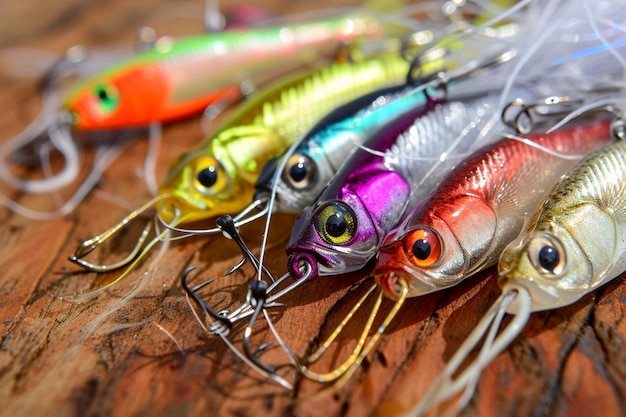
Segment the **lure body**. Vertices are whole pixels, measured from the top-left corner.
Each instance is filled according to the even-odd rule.
[[[453,150],[452,154],[465,152],[483,138],[484,127],[493,125],[489,120],[494,111],[496,96],[489,99],[482,95],[478,100],[465,104],[459,101],[438,105],[430,100],[423,106],[417,108],[385,126],[365,143],[365,147],[384,154],[375,154],[365,150],[356,151],[313,205],[304,210],[296,220],[287,251],[290,256],[288,268],[294,278],[301,278],[300,266],[304,262],[311,265],[311,278],[323,275],[333,275],[355,271],[362,268],[377,252],[385,236],[397,223],[408,206],[415,204],[425,197],[432,187],[453,163],[453,158],[440,160],[442,152]]]
[[[558,185],[534,215],[534,221],[522,235],[508,245],[501,255],[498,266],[499,272],[499,282],[502,287],[508,284],[526,289],[531,297],[530,310],[535,311],[557,308],[570,304],[622,273],[626,268],[626,141],[620,140],[592,154],[574,168]]]
[[[309,137],[296,148],[289,158],[281,176],[277,178],[275,186],[276,192],[275,209],[280,212],[299,213],[311,204],[333,178],[352,152],[356,150],[357,145],[364,143],[370,135],[385,124],[399,115],[409,111],[413,108],[425,105],[425,96],[421,93],[406,93],[405,86],[401,92],[379,95],[370,105],[354,114],[340,121],[329,125]]]
[[[409,296],[418,296],[455,285],[463,279],[495,263],[506,244],[515,238],[523,228],[528,216],[545,197],[559,179],[586,154],[610,141],[610,121],[606,119],[548,133],[529,136],[530,140],[542,148],[514,139],[505,139],[476,152],[453,170],[422,204],[415,208],[402,224],[386,238],[379,255],[376,270],[376,281],[389,296],[396,297],[397,280],[402,279],[409,284]],[[546,149],[561,154],[557,156]]]
[[[68,96],[64,104],[65,109],[73,113],[77,128],[86,129],[114,128],[143,126],[156,121],[167,121],[200,112],[219,99],[231,99],[240,95],[240,83],[276,67],[279,61],[283,71],[333,48],[339,43],[363,37],[379,36],[383,29],[373,18],[362,16],[349,16],[286,26],[215,33],[175,41],[168,38],[159,39],[153,48],[111,68],[79,84]]]
[[[401,57],[386,56],[380,59],[373,59],[355,63],[337,63],[319,70],[300,74],[259,91],[240,107],[216,134],[203,142],[199,147],[176,160],[158,192],[172,197],[158,204],[159,215],[166,221],[170,221],[177,215],[189,221],[240,211],[253,199],[254,185],[264,164],[292,144],[331,109],[344,104],[358,97],[389,86],[403,84],[409,65]]]

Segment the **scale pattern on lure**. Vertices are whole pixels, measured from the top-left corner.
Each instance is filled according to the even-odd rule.
[[[79,84],[67,97],[63,107],[73,114],[76,127],[83,129],[121,128],[145,125],[155,121],[167,121],[203,111],[206,107],[218,100],[237,98],[240,94],[240,83],[277,67],[275,62],[280,61],[283,71],[286,65],[294,66],[324,51],[329,52],[341,42],[346,42],[361,38],[382,35],[382,27],[370,16],[349,16],[279,27],[230,31],[177,40],[162,38],[155,43],[154,47]]]
[[[338,63],[313,72],[292,77],[257,93],[247,102],[241,105],[230,119],[216,134],[205,141],[196,149],[176,159],[158,193],[171,197],[158,204],[159,214],[164,221],[171,221],[176,214],[188,221],[241,211],[252,199],[254,194],[254,184],[264,164],[294,142],[329,111],[358,97],[385,87],[403,84],[408,70],[408,63],[399,57],[391,55],[356,63]]]
[[[517,236],[524,226],[527,216],[546,195],[563,174],[585,155],[610,140],[610,120],[599,121],[564,129],[548,134],[535,134],[527,138],[539,147],[514,139],[505,139],[478,151],[453,170],[425,201],[415,208],[398,229],[386,238],[379,254],[376,275],[377,282],[388,295],[396,297],[396,279],[404,279],[409,285],[409,296],[417,296],[449,287],[482,269],[495,264],[505,245]]]
[[[287,250],[290,255],[289,270],[294,277],[300,277],[299,266],[302,261],[311,264],[314,276],[342,274],[360,269],[376,254],[385,236],[397,223],[408,206],[422,200],[434,185],[454,162],[454,154],[462,154],[486,139],[483,135],[491,129],[497,129],[492,120],[499,97],[486,95],[466,102],[456,101],[440,105],[429,104],[421,108],[421,118],[418,109],[398,123],[394,122],[394,128],[384,128],[370,140],[365,143],[365,147],[385,154],[375,154],[365,150],[356,151],[314,204],[302,212],[296,221]],[[443,152],[450,152],[451,156],[443,161],[439,159]]]

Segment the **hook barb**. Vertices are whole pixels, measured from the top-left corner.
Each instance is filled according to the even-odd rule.
[[[137,257],[146,241],[151,228],[151,222],[147,223],[130,253],[121,260],[110,264],[96,264],[88,261],[83,258],[99,247],[135,219],[146,212],[158,202],[168,197],[167,195],[160,195],[150,201],[132,212],[118,223],[104,232],[90,239],[84,241],[78,246],[73,255],[67,257],[70,261],[86,269],[97,272],[106,272],[128,265]]]
[[[188,285],[188,275],[198,267],[192,266],[185,269],[181,275],[181,284],[183,289],[192,299],[202,311],[216,321],[220,323],[222,331],[219,332],[220,335],[226,336],[232,327],[232,323],[227,317],[211,308],[198,296],[197,291],[201,288],[208,284],[211,280],[206,281],[199,285],[193,288]],[[213,328],[216,323],[212,324],[211,328]]]

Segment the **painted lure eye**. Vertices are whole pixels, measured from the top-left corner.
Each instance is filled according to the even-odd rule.
[[[313,160],[306,155],[300,154],[294,154],[289,159],[285,168],[285,171],[282,178],[293,188],[299,190],[305,189],[312,185],[312,183],[315,179],[317,172],[316,166]]]
[[[205,195],[212,195],[220,192],[225,189],[228,183],[228,177],[222,166],[215,158],[209,157],[203,157],[196,160],[193,182],[196,189],[201,193]]]
[[[534,238],[529,242],[528,251],[528,256],[531,262],[536,269],[544,274],[553,275],[558,275],[563,272],[565,265],[565,259],[564,252],[560,244],[554,239],[544,236],[539,236]]]
[[[409,233],[404,239],[404,249],[407,256],[417,267],[429,267],[438,261],[441,255],[442,247],[439,237],[435,232],[425,229],[418,229]]]
[[[333,245],[341,245],[347,243],[355,236],[356,230],[356,217],[351,209],[343,203],[336,202],[324,207],[317,215],[315,221],[315,227],[320,237],[327,243]]]
[[[103,115],[109,115],[115,111],[119,107],[120,98],[119,93],[116,87],[111,84],[99,84],[94,87],[92,91],[95,101],[96,110]]]

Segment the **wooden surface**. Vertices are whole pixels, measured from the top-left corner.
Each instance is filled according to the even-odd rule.
[[[193,281],[221,274],[239,258],[237,248],[220,236],[174,241],[159,260],[154,254],[126,279],[101,296],[82,304],[62,300],[64,296],[100,283],[103,278],[81,270],[66,260],[80,242],[108,228],[128,212],[115,198],[136,207],[151,197],[140,174],[147,145],[145,137],[138,137],[106,173],[98,187],[72,214],[54,221],[37,222],[0,210],[0,416],[64,415],[237,416],[267,415],[328,416],[400,415],[415,404],[498,293],[491,271],[450,291],[408,301],[381,343],[346,385],[319,398],[312,395],[320,387],[310,383],[298,384],[296,392],[288,392],[251,371],[216,338],[204,333],[192,315],[179,284],[179,276],[186,266],[198,265]],[[533,315],[522,335],[483,372],[474,398],[462,416],[614,416],[626,414],[626,321],[624,317],[626,293],[623,277],[567,308]],[[151,24],[162,34],[184,35],[202,30],[198,20],[173,16],[188,6],[197,8],[202,2],[56,0],[52,2],[0,2],[0,47],[32,47],[59,53],[78,42],[91,47],[130,47],[138,27]],[[320,280],[286,300],[288,307],[271,313],[279,331],[298,356],[312,350],[313,342],[330,332],[362,290],[354,278]],[[25,126],[37,112],[39,103],[35,80],[10,78],[0,77],[0,140],[5,140]],[[202,138],[197,119],[166,126],[163,148],[158,157],[158,178],[162,179],[171,158]],[[279,275],[285,268],[284,248],[293,216],[279,216],[274,222],[266,264]],[[225,307],[245,293],[246,273],[212,283],[202,294],[212,303]],[[339,363],[353,344],[364,321],[360,317],[339,340],[341,348],[315,369]],[[123,253],[142,226],[137,224],[97,255],[105,261]],[[282,14],[309,9],[333,3],[276,0],[260,4]],[[54,207],[50,196],[24,196],[5,187],[1,191],[32,207]],[[274,344],[261,357],[272,363],[286,361]],[[251,247],[259,247],[259,225],[243,231]],[[253,337],[254,344],[272,340],[263,325]],[[119,304],[137,285],[141,286],[133,299]],[[86,146],[85,159],[90,160],[90,148]],[[241,340],[240,329],[231,338]]]

